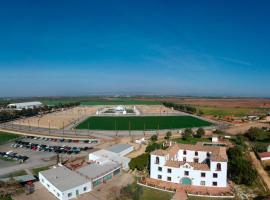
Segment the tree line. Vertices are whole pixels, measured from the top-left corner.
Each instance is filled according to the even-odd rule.
[[[169,108],[173,108],[175,110],[189,113],[193,114],[197,112],[197,109],[194,107],[189,105],[181,104],[177,104],[169,102],[163,102],[163,105]]]
[[[64,104],[60,103],[53,106],[48,106],[46,105],[36,108],[31,109],[33,108],[18,110],[1,110],[0,113],[0,123],[2,123],[17,119],[21,117],[30,117],[51,112],[53,112],[55,109],[68,108],[74,107],[80,105],[80,102],[72,102],[70,103],[66,103]]]

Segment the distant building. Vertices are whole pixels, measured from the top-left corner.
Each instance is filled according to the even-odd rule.
[[[195,145],[183,144],[175,144],[171,146],[165,150],[156,150],[151,153],[150,168],[150,178],[170,183],[176,183],[184,185],[202,186],[213,187],[227,187],[227,164],[228,160],[225,147],[205,146],[200,143]]]
[[[22,103],[16,103],[8,104],[7,107],[8,108],[17,110],[28,109],[38,108],[42,106],[43,104],[40,102],[24,102]]]

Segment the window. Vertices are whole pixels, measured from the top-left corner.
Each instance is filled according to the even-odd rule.
[[[205,185],[205,181],[201,181],[200,184],[200,185],[204,186]]]
[[[50,188],[50,186],[51,185],[47,184],[47,187]]]
[[[218,174],[217,173],[213,173],[213,178],[218,178]]]
[[[198,152],[196,150],[195,152],[195,156],[198,156]]]
[[[169,167],[167,170],[167,173],[171,173],[172,171]]]
[[[207,152],[207,157],[210,157],[210,152]]]
[[[201,177],[205,177],[207,175],[205,173],[201,173]]]
[[[155,164],[159,164],[159,157],[156,157],[156,161]]]
[[[171,181],[171,177],[167,177],[167,181]]]
[[[83,190],[86,191],[87,189],[87,187],[84,187]]]
[[[198,158],[194,158],[194,163],[198,163],[199,161],[199,159]]]
[[[44,179],[41,179],[42,182],[44,182]]]
[[[217,186],[217,182],[213,182],[212,184],[213,186]]]
[[[158,175],[158,179],[162,179],[162,176],[160,175]]]
[[[158,167],[158,171],[162,171],[162,167]]]
[[[183,154],[186,155],[186,150],[185,151],[184,149]]]
[[[217,162],[216,171],[221,171],[221,165],[222,164],[218,163]]]
[[[186,162],[186,157],[183,157],[183,162]]]
[[[71,197],[72,195],[72,193],[68,193],[68,197]]]
[[[58,192],[57,194],[58,198],[60,195]]]
[[[184,171],[184,175],[187,176],[189,175],[189,171]]]

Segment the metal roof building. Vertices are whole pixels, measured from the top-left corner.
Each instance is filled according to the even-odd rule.
[[[95,187],[99,186],[101,184],[106,182],[111,179],[115,176],[121,173],[121,165],[117,163],[112,162],[108,162],[103,164],[92,163],[83,167],[73,171],[64,166],[61,166],[44,171],[39,172],[39,179],[42,185],[50,192],[60,200],[66,200],[78,197],[79,195],[84,193],[89,192]]]
[[[24,102],[22,103],[16,103],[8,104],[7,108],[10,108],[18,110],[27,109],[31,109],[41,107],[43,104],[40,102]]]
[[[100,150],[93,152],[89,154],[89,159],[90,161],[94,161],[100,164],[102,164],[110,162],[114,162],[120,164],[124,170],[128,170],[129,168],[129,166],[130,158],[125,157],[121,156],[118,154],[114,152],[102,149],[103,150]]]
[[[116,153],[120,156],[124,156],[128,154],[134,150],[134,147],[132,145],[126,144],[118,144],[111,146],[106,149],[106,150]]]

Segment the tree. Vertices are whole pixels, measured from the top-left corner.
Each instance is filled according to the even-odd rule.
[[[248,160],[246,159],[242,149],[240,146],[235,146],[237,147],[230,148],[228,149],[227,154],[229,159],[228,164],[228,175],[231,180],[238,184],[242,184],[251,185],[254,181],[255,180],[257,175],[257,171],[253,168],[252,163]]]
[[[169,140],[171,138],[172,134],[169,130],[166,134],[166,137],[165,135],[164,139]]]
[[[130,163],[129,161],[129,166],[131,170],[138,169],[136,170],[142,171],[149,168],[149,163],[150,157],[149,153],[145,153],[143,154],[131,159]]]
[[[186,129],[185,130],[183,135],[183,139],[186,140],[190,139],[191,138],[193,133],[192,129],[188,128]]]
[[[198,138],[200,138],[204,136],[205,134],[205,130],[203,128],[199,128],[197,131],[195,136]]]
[[[150,139],[152,142],[156,142],[158,138],[157,135],[152,135]]]
[[[144,151],[149,153],[157,149],[161,149],[163,146],[164,145],[160,144],[153,142],[155,143],[150,143],[146,148],[146,150]]]

